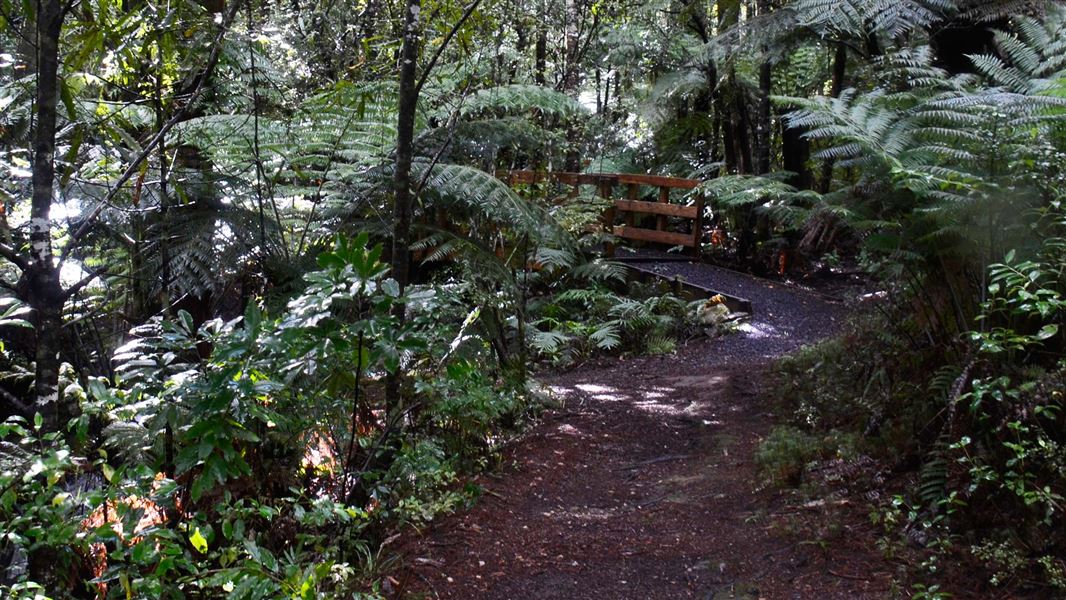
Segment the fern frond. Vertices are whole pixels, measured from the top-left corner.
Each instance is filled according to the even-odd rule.
[[[479,115],[527,115],[533,113],[567,119],[579,118],[589,114],[588,109],[571,97],[548,87],[524,84],[513,84],[479,90],[462,101],[459,111],[460,117],[469,118]],[[446,119],[451,111],[437,113],[438,118]]]
[[[620,329],[618,324],[614,322],[608,322],[597,327],[588,337],[589,340],[596,348],[607,351],[613,350],[619,347],[621,343]]]
[[[528,343],[531,349],[541,354],[556,354],[573,340],[573,336],[567,335],[555,330],[543,331],[535,329],[530,331]]]

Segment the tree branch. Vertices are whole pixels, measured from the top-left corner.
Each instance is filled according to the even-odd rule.
[[[441,55],[458,31],[477,8],[482,0],[474,0],[467,7],[461,17],[455,24],[446,36],[427,65],[424,69],[415,87],[415,95],[418,96]]]
[[[29,268],[29,262],[25,258],[21,256],[12,248],[6,244],[0,243],[0,256],[1,256],[17,266],[20,270],[25,271]]]
[[[76,283],[64,292],[63,295],[64,302],[68,300],[79,292],[95,279],[106,273],[107,269],[103,267],[99,267],[91,272],[85,277]]]
[[[105,198],[98,203],[82,222],[78,229],[71,234],[70,241],[64,249],[62,255],[63,260],[87,232],[90,226],[121,191],[122,187],[139,169],[140,164],[148,157],[156,146],[162,141],[169,130],[186,118],[202,93],[206,82],[213,72],[222,49],[222,43],[239,10],[243,4],[242,0],[231,0],[230,6],[222,21],[221,29],[215,39],[211,53],[201,73],[196,87],[190,95],[188,101],[171,119],[166,122],[121,175]]]
[[[0,400],[2,400],[12,407],[16,409],[17,414],[28,417],[34,413],[34,406],[25,402],[4,388],[0,387]]]

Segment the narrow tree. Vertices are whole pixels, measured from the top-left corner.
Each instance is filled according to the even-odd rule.
[[[60,351],[63,347],[63,311],[67,301],[103,273],[96,270],[67,289],[63,288],[60,277],[62,259],[57,261],[52,242],[54,224],[51,219],[52,202],[56,194],[55,161],[58,98],[61,85],[59,75],[59,43],[65,16],[74,3],[64,4],[59,0],[40,0],[36,17],[36,115],[33,132],[32,190],[28,255],[24,255],[16,248],[0,243],[0,255],[18,267],[21,273],[17,288],[18,294],[33,310],[32,322],[35,328],[35,350],[34,410],[42,415],[45,428],[54,431],[62,430],[71,419],[79,415],[79,407],[75,398],[61,398],[59,392]],[[140,166],[160,144],[167,131],[187,116],[200,95],[218,60],[223,38],[241,3],[235,0],[223,20],[206,65],[196,80],[197,84],[183,108],[161,127],[154,137],[143,146],[140,153],[112,185],[109,193],[86,216],[77,230],[71,232],[63,259],[89,230],[91,224],[116,197],[124,186],[138,171]],[[14,407],[11,413],[23,412]]]
[[[467,6],[462,15],[442,41],[440,45],[419,76],[417,66],[421,42],[421,0],[408,0],[406,9],[400,57],[400,69],[396,155],[394,170],[394,201],[392,259],[392,275],[399,285],[401,292],[407,288],[410,275],[410,264],[411,220],[415,198],[412,188],[412,167],[414,155],[414,133],[419,95],[434,67],[451,40],[480,4],[480,0],[474,0]],[[386,404],[390,411],[399,406],[401,373],[397,373],[387,378],[386,391]],[[406,317],[406,304],[401,302],[396,305],[394,312],[398,325],[402,326]]]
[[[59,429],[78,412],[76,403],[60,402],[58,384],[62,326],[62,310],[68,296],[61,287],[59,269],[54,261],[52,241],[51,207],[54,195],[57,104],[59,85],[59,38],[67,7],[62,6],[59,0],[43,0],[37,4],[39,8],[36,21],[37,49],[36,57],[37,75],[36,115],[34,139],[29,261],[15,262],[23,269],[18,289],[35,313],[33,319],[36,332],[34,401],[49,430]]]

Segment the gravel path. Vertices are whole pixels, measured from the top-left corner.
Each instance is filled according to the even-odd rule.
[[[838,329],[844,319],[845,309],[841,303],[831,301],[821,295],[796,286],[767,280],[711,265],[688,262],[664,262],[660,263],[636,263],[634,267],[670,279],[678,275],[685,281],[726,294],[746,299],[752,302],[753,314],[750,322],[742,326],[739,333],[721,341],[721,352],[715,354],[715,359],[722,359],[723,363],[773,358],[788,353],[805,344],[830,335]]]
[[[864,512],[845,519],[832,515],[833,530],[817,530],[807,524],[810,508],[763,486],[753,455],[772,426],[775,390],[768,375],[772,359],[831,333],[843,319],[843,307],[803,290],[719,269],[683,263],[659,263],[655,268],[755,302],[755,316],[741,333],[684,344],[674,355],[599,360],[576,369],[539,378],[564,401],[505,453],[502,473],[485,473],[475,481],[487,492],[473,509],[450,516],[426,532],[400,543],[407,567],[395,580],[394,598],[607,600],[889,598],[890,575],[872,544],[875,534]]]

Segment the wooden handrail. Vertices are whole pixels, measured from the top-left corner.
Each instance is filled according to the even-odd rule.
[[[694,205],[690,206],[658,202],[652,202],[629,200],[615,200],[615,207],[621,211],[625,211],[675,217],[689,219],[696,219],[698,215],[698,208]]]
[[[697,188],[702,182],[698,180],[652,175],[613,173],[536,172],[528,170],[504,172],[497,175],[511,184],[532,184],[547,180],[554,181],[574,187],[568,197],[576,196],[579,185],[596,185],[602,198],[613,201],[612,206],[606,210],[603,218],[605,230],[620,238],[687,247],[698,257],[700,253],[704,199],[702,195],[697,195],[695,205],[680,205],[670,203],[670,192],[675,189],[690,190]],[[693,221],[691,233],[679,233],[666,231],[669,216]],[[656,187],[659,191],[657,202],[640,201],[640,186]],[[651,215],[655,217],[655,229],[643,228],[637,225],[637,215]],[[613,187],[626,187],[626,199],[613,198]],[[614,226],[618,213],[622,213],[623,226]],[[613,255],[614,247],[610,243],[606,248],[608,255]]]
[[[521,183],[528,184],[548,180],[554,180],[567,185],[595,185],[610,184],[615,186],[633,184],[655,187],[663,187],[681,189],[693,189],[699,186],[703,181],[665,176],[618,173],[584,173],[562,172],[547,172],[523,170],[497,172],[497,176],[512,184]]]

